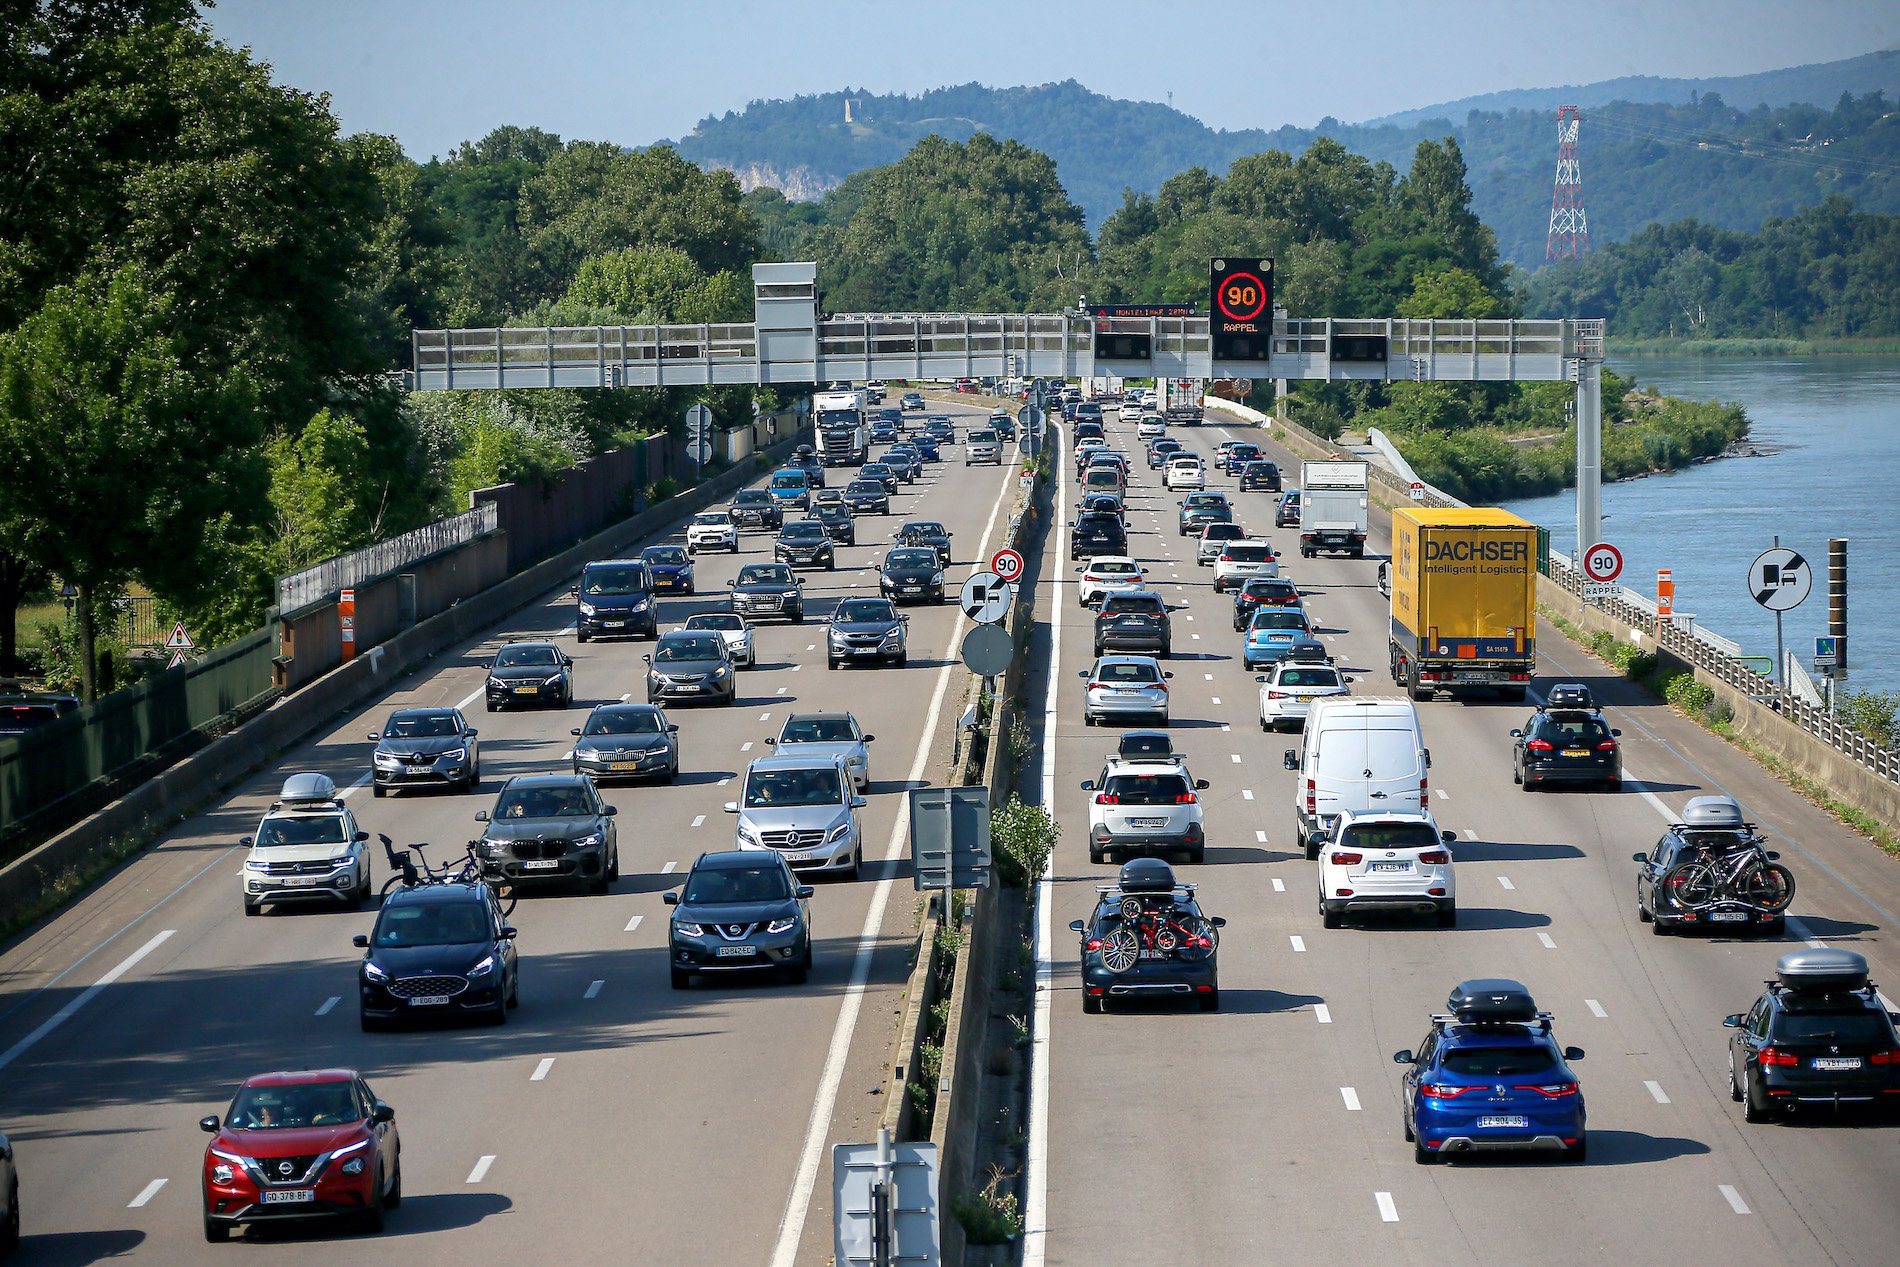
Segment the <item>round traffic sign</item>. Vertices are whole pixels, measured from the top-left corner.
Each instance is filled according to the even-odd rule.
[[[966,617],[979,624],[992,624],[1001,621],[1008,612],[1013,596],[1011,586],[993,571],[976,572],[965,582],[960,592],[959,603]]]
[[[1221,281],[1217,298],[1221,314],[1233,322],[1251,322],[1265,309],[1269,292],[1264,282],[1256,274],[1246,271],[1231,273]]]
[[[1771,611],[1786,611],[1798,606],[1808,597],[1812,586],[1812,570],[1802,556],[1792,549],[1777,547],[1761,553],[1750,566],[1748,591],[1758,604]]]
[[[1584,574],[1588,580],[1603,583],[1614,581],[1619,576],[1623,566],[1623,557],[1617,547],[1605,542],[1598,542],[1590,546],[1584,553],[1582,563]]]
[[[1024,560],[1019,552],[1010,548],[1005,548],[998,551],[991,560],[991,570],[1004,582],[1013,582],[1022,575],[1024,568]]]
[[[1008,631],[998,624],[979,624],[966,635],[961,645],[961,656],[966,666],[971,672],[984,677],[996,677],[1006,673],[1013,658],[1014,652]]]

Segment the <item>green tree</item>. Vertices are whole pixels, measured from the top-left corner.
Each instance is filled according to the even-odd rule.
[[[373,510],[358,500],[370,482],[368,468],[370,451],[365,427],[351,417],[326,410],[319,412],[297,435],[277,435],[267,446],[266,455],[270,470],[269,500],[276,518],[272,556],[277,575],[284,575],[367,544]]]
[[[1452,268],[1421,273],[1414,278],[1412,293],[1398,303],[1397,315],[1404,318],[1419,319],[1433,318],[1486,319],[1498,314],[1501,302],[1476,274],[1461,268]]]

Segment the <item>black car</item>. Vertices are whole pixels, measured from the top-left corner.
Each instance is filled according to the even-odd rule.
[[[783,513],[778,502],[763,488],[747,488],[735,494],[729,506],[729,512],[734,523],[740,527],[778,528],[783,523]]]
[[[573,691],[571,670],[573,662],[551,641],[508,642],[498,650],[489,668],[485,686],[486,709],[492,712],[505,704],[550,703],[563,708],[571,704]]]
[[[801,445],[784,465],[784,469],[800,470],[806,473],[809,479],[810,488],[814,490],[825,487],[825,468],[810,446]]]
[[[1082,1007],[1085,1014],[1099,1014],[1115,1003],[1140,999],[1194,1000],[1204,1012],[1219,1010],[1218,932],[1225,919],[1205,917],[1199,905],[1194,884],[1177,883],[1170,867],[1158,858],[1137,858],[1122,865],[1116,884],[1097,886],[1098,900],[1090,919],[1072,921],[1068,927],[1079,935],[1083,978]]]
[[[853,481],[844,489],[844,504],[851,514],[890,514],[890,492],[882,482],[869,479],[858,479]]]
[[[657,635],[657,603],[652,575],[643,560],[597,560],[584,565],[579,581],[569,592],[577,598],[576,636],[584,643],[595,637],[642,636],[649,638]]]
[[[1092,559],[1099,556],[1127,556],[1128,542],[1126,530],[1120,515],[1101,512],[1078,514],[1072,525],[1069,544],[1071,560]]]
[[[1184,447],[1180,441],[1164,437],[1154,441],[1148,448],[1147,465],[1152,469],[1162,469],[1172,455],[1183,451]]]
[[[749,565],[741,569],[737,578],[729,583],[729,604],[733,613],[752,621],[783,615],[794,624],[803,622],[802,583],[784,563]]]
[[[946,445],[956,443],[956,432],[953,424],[948,416],[940,415],[931,415],[924,420],[924,434],[933,438],[940,444]]]
[[[644,658],[649,667],[646,676],[647,703],[656,704],[664,700],[732,704],[736,698],[737,672],[724,638],[718,631],[697,631],[675,630],[662,635],[652,654]]]
[[[1254,611],[1262,606],[1303,606],[1299,592],[1293,582],[1287,579],[1256,576],[1247,580],[1235,593],[1233,621],[1235,631],[1242,631],[1251,623]]]
[[[615,807],[602,801],[593,783],[581,774],[520,775],[506,781],[492,811],[481,811],[474,817],[486,825],[475,848],[485,879],[495,883],[581,882],[594,894],[604,894],[619,874]]]
[[[1599,712],[1576,709],[1542,709],[1532,715],[1520,729],[1513,729],[1513,781],[1528,793],[1550,783],[1594,783],[1610,791],[1621,788],[1619,731],[1608,726]]]
[[[409,787],[448,787],[471,792],[480,784],[480,763],[476,729],[468,725],[460,709],[450,706],[397,710],[379,731],[370,732],[368,738],[378,744],[373,754],[372,795],[380,799],[391,789]]]
[[[1875,986],[1868,981],[1868,961],[1858,952],[1832,948],[1810,948],[1785,953],[1777,962],[1777,975],[1748,1013],[1725,1016],[1723,1024],[1733,1032],[1729,1040],[1730,1098],[1744,1104],[1744,1120],[1757,1124],[1777,1115],[1835,1113],[1850,1108],[1890,1113],[1900,1106],[1900,1037],[1894,1026],[1900,1015],[1888,1012]]]
[[[793,567],[810,567],[831,570],[835,569],[835,552],[830,536],[823,523],[815,520],[800,520],[784,524],[773,544],[774,561]]]
[[[893,443],[900,437],[902,430],[900,424],[887,420],[879,419],[871,423],[869,433],[869,440],[873,443]]]
[[[1017,438],[1017,429],[1014,421],[1006,413],[1000,416],[993,415],[990,420],[990,426],[997,433],[998,437],[1004,440],[1013,440]]]
[[[934,521],[907,521],[893,535],[893,540],[902,545],[909,546],[927,547],[937,551],[941,564],[946,565],[951,561],[951,539],[953,535],[942,523]]]
[[[907,628],[909,617],[896,612],[892,598],[860,598],[841,600],[830,619],[827,634],[827,668],[834,669],[844,662],[863,662],[904,666],[907,662]]]
[[[1551,709],[1579,709],[1589,711],[1596,711],[1598,706],[1593,693],[1588,686],[1580,683],[1561,683],[1550,686],[1545,694],[1544,707]]]
[[[770,851],[734,850],[702,854],[694,863],[680,890],[663,893],[663,901],[674,908],[669,929],[669,963],[672,988],[687,989],[692,974],[771,970],[782,973],[794,983],[804,983],[812,966],[812,945],[808,904],[813,888],[799,883],[782,857]]]
[[[843,504],[827,504],[815,508],[808,515],[806,521],[815,521],[821,525],[834,544],[855,545],[855,529],[852,509]]]
[[[894,493],[899,480],[898,472],[890,465],[881,461],[865,463],[853,482],[859,480],[876,482],[884,488],[887,494]]]
[[[1181,502],[1178,517],[1178,529],[1181,536],[1199,536],[1202,529],[1212,523],[1234,523],[1233,510],[1224,493],[1201,492],[1192,493]]]
[[[506,924],[490,885],[480,882],[431,884],[395,890],[385,896],[372,932],[354,936],[353,945],[366,951],[358,969],[361,1029],[368,1031],[400,1019],[476,1014],[493,1024],[505,1024],[508,1009],[520,1003],[515,929]]]
[[[1284,492],[1275,506],[1275,527],[1298,527],[1301,521],[1301,490],[1295,489]]]
[[[1258,491],[1281,492],[1283,483],[1281,474],[1276,463],[1262,460],[1253,460],[1245,463],[1239,470],[1239,490],[1244,491]]]
[[[678,725],[670,723],[659,706],[630,703],[611,703],[595,706],[582,727],[573,728],[570,733],[575,738],[572,761],[574,773],[591,777],[597,782],[608,779],[649,778],[672,784],[679,774]]]
[[[1746,821],[1738,804],[1727,796],[1692,797],[1682,812],[1683,821],[1671,824],[1650,852],[1631,855],[1639,868],[1635,879],[1638,921],[1650,924],[1654,934],[1661,937],[1683,929],[1708,928],[1779,935],[1784,929],[1786,902],[1764,904],[1743,900],[1742,894],[1707,895],[1721,900],[1679,900],[1680,883],[1671,888],[1670,875],[1679,865],[1705,857],[1717,862],[1724,874],[1744,862],[1776,863],[1780,854],[1765,849],[1758,827]]]
[[[0,697],[0,738],[23,734],[49,724],[79,707],[78,698],[68,694],[41,693]]]
[[[919,546],[901,546],[891,550],[886,556],[881,567],[879,585],[883,596],[896,602],[922,602],[941,603],[945,600],[943,562],[935,550]]]
[[[1097,658],[1110,653],[1152,654],[1165,659],[1171,656],[1171,625],[1168,605],[1153,591],[1142,590],[1113,593],[1105,595],[1094,619],[1094,654]]]
[[[915,446],[907,442],[892,447],[878,459],[891,469],[901,483],[914,483],[923,471],[923,457]]]

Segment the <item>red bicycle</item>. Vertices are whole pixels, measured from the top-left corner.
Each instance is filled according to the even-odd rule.
[[[1122,922],[1102,939],[1102,964],[1110,973],[1124,974],[1142,960],[1174,956],[1191,961],[1203,961],[1215,955],[1219,934],[1212,922],[1177,905],[1171,897],[1149,902],[1134,896],[1123,896],[1119,906]]]

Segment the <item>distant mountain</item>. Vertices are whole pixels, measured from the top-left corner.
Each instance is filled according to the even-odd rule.
[[[1498,112],[1517,110],[1551,113],[1565,103],[1587,108],[1618,102],[1654,104],[1685,104],[1711,92],[1734,106],[1746,108],[1762,105],[1773,107],[1799,103],[1832,106],[1844,92],[1859,96],[1876,90],[1900,101],[1900,50],[1888,49],[1848,59],[1736,76],[1695,79],[1630,76],[1583,85],[1495,92],[1365,120],[1362,126],[1410,127],[1433,120],[1463,120],[1471,111]]]

